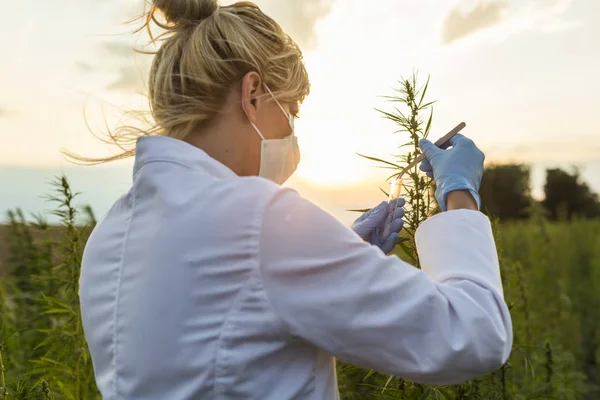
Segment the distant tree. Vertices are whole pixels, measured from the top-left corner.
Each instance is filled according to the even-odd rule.
[[[529,209],[532,202],[530,186],[530,170],[529,166],[520,164],[507,164],[503,165],[493,165],[486,168],[483,175],[481,184],[480,193],[482,204],[482,211],[490,216],[496,217],[502,220],[511,220],[524,219],[529,216]]]
[[[585,218],[591,218],[600,217],[600,201],[597,194],[592,191],[586,183],[581,180],[580,173],[576,168],[572,174],[560,169],[547,169],[546,183],[544,187],[545,193],[545,198],[542,203],[548,214],[549,218],[553,220],[562,219],[571,219],[576,217]]]

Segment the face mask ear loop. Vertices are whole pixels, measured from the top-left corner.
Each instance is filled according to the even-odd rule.
[[[285,110],[280,103],[275,97],[271,90],[270,90],[266,84],[264,84],[264,85],[267,90],[271,95],[281,110],[288,118],[289,120],[289,115]]]
[[[243,110],[246,115],[248,119],[248,120],[258,134],[261,138],[263,140],[265,140],[264,136],[262,134],[255,124],[250,120],[247,114],[244,103],[242,101],[242,106]]]
[[[263,84],[266,89],[271,95],[283,113],[287,118],[289,124],[292,129],[292,134],[295,134],[294,129],[295,131],[293,116],[289,113],[285,111],[285,110],[280,103],[275,97],[271,90],[270,90],[266,84]]]

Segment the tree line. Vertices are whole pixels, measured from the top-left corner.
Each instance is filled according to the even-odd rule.
[[[571,172],[556,168],[546,170],[546,179],[544,187],[544,199],[538,202],[532,197],[530,180],[531,170],[528,165],[520,164],[505,164],[486,167],[482,180],[480,191],[482,202],[482,211],[488,215],[503,220],[517,220],[529,218],[536,207],[542,211],[549,220],[570,220],[578,218],[588,219],[600,217],[600,200],[598,196],[582,178],[579,171],[575,169]]]

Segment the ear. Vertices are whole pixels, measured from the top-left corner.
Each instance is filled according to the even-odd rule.
[[[264,100],[264,92],[260,75],[256,72],[253,71],[248,73],[243,77],[242,82],[241,100],[243,109],[251,122],[256,123],[257,115],[259,107],[261,106]]]

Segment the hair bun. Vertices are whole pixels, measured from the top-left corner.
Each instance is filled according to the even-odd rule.
[[[163,13],[168,23],[178,26],[184,23],[197,22],[209,17],[219,8],[218,0],[153,0],[153,5]]]

